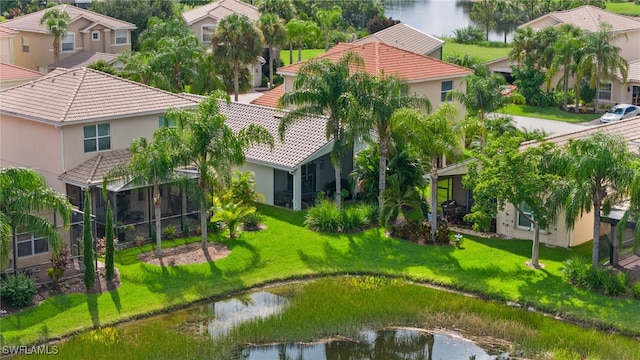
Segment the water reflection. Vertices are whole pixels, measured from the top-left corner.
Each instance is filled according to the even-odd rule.
[[[444,359],[453,360],[458,359],[467,360],[471,358],[478,360],[498,359],[500,355],[491,355],[471,341],[460,337],[445,333],[433,333],[412,329],[387,329],[375,331],[364,331],[359,341],[336,340],[324,343],[304,344],[283,344],[263,346],[254,346],[242,348],[234,355],[234,359],[255,360],[303,360],[321,360],[328,359],[332,360],[359,359],[384,360],[431,360]]]

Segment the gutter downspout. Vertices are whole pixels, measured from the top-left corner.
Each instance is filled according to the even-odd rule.
[[[62,173],[65,173],[66,171],[65,159],[64,148],[64,134],[63,127],[59,125],[56,125],[56,127],[60,129],[61,149],[61,155],[62,169]]]

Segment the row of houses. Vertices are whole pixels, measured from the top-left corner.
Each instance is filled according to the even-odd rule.
[[[174,94],[83,67],[59,68],[43,76],[32,71],[24,74],[26,82],[0,91],[0,167],[19,166],[38,169],[45,177],[51,187],[68,196],[74,206],[96,215],[99,236],[104,223],[105,203],[101,195],[102,178],[113,166],[130,158],[128,147],[134,138],[142,136],[149,138],[156,129],[163,125],[162,116],[168,108],[194,109],[203,98],[187,94]],[[266,204],[299,210],[314,199],[316,193],[335,179],[329,156],[333,143],[325,137],[325,118],[310,117],[293,125],[283,142],[278,142],[272,151],[265,146],[256,146],[250,149],[243,170],[254,171],[258,189],[265,197]],[[336,60],[349,51],[358,52],[364,60],[366,71],[377,75],[381,71],[407,78],[412,91],[428,96],[434,108],[447,100],[447,93],[452,90],[465,91],[463,78],[473,71],[440,61],[442,42],[405,25],[400,24],[355,43],[339,44],[320,57]],[[266,93],[251,104],[221,103],[221,112],[227,116],[227,123],[236,131],[253,122],[265,126],[277,139],[277,128],[284,110],[276,108],[277,100],[283,93],[293,90],[293,82],[301,64],[293,64],[277,69],[284,79],[284,84]],[[114,205],[117,223],[134,227],[138,234],[151,236],[152,207],[148,188],[136,188],[128,184],[114,184],[107,189]],[[187,194],[179,188],[168,184],[162,190],[169,201],[163,201],[162,217],[180,224],[194,220],[198,215]],[[590,217],[585,215],[572,230],[560,222],[543,235],[542,241],[550,245],[570,247],[590,240]],[[41,240],[27,234],[15,237],[15,259],[12,266],[21,267],[47,262],[50,256],[48,249]],[[462,187],[461,178],[466,172],[465,164],[448,164],[440,173],[449,185],[453,200],[468,211],[472,205],[472,192]],[[530,238],[530,228],[513,208],[508,208],[497,217],[497,232],[508,237]],[[633,144],[640,144],[640,117],[623,122],[605,125],[566,135],[570,137],[586,136],[594,131],[621,133]],[[206,22],[231,10],[209,4],[212,8],[191,18],[194,25],[204,31]],[[91,189],[92,209],[82,209],[84,188]],[[348,175],[353,165],[353,156],[349,155],[343,159],[343,173]],[[78,236],[71,230],[64,238],[72,245]],[[90,32],[100,26],[85,24],[81,29]],[[564,138],[550,137],[551,141],[562,142]],[[83,12],[79,19],[85,20],[89,15]],[[201,31],[201,40],[207,40]]]

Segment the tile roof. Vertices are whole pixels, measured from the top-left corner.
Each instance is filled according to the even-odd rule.
[[[463,77],[472,73],[472,70],[426,56],[418,54],[379,42],[370,42],[372,43],[360,44],[340,43],[326,53],[319,55],[315,59],[321,59],[326,58],[336,61],[349,51],[353,51],[361,55],[365,64],[365,71],[371,74],[378,74],[382,71],[388,75],[396,75],[411,82],[457,77]],[[295,74],[305,62],[301,62],[278,68],[278,74]]]
[[[415,53],[423,55],[427,55],[435,51],[443,46],[444,41],[421,31],[403,23],[399,23],[358,40],[353,44],[363,44],[377,41]]]
[[[182,15],[188,26],[206,17],[212,17],[217,19],[221,19],[231,14],[236,13],[248,16],[250,20],[255,21],[259,20],[260,14],[257,8],[242,1],[236,0],[218,0],[182,13]]]
[[[94,52],[80,51],[64,59],[59,62],[58,67],[68,69],[82,67],[86,67],[91,64],[99,60],[103,60],[109,64],[114,63],[118,55],[114,54],[98,52]],[[55,67],[52,63],[49,67],[53,68]]]
[[[58,176],[61,181],[79,186],[89,186],[101,184],[104,177],[116,165],[129,162],[131,158],[131,152],[127,149],[122,150],[114,150],[106,152],[102,152],[78,166]]]
[[[32,79],[38,78],[44,76],[42,73],[32,70],[24,68],[14,65],[2,62],[0,62],[0,81],[14,80],[19,79]]]
[[[0,37],[10,37],[15,35],[17,33],[13,30],[12,29],[0,24]]]
[[[623,32],[633,30],[640,30],[640,20],[635,18],[610,12],[594,6],[587,5],[568,10],[552,12],[519,26],[520,27],[525,27],[532,23],[537,22],[539,18],[549,17],[561,24],[572,24],[584,30],[595,32],[599,30],[600,22],[608,22],[612,27],[612,31],[619,31]]]
[[[247,153],[247,161],[291,170],[302,164],[315,153],[331,142],[326,137],[326,117],[310,116],[293,123],[287,130],[284,143],[280,141],[278,135],[278,126],[284,110],[267,107],[233,102],[228,105],[224,101],[220,101],[220,112],[227,116],[226,124],[230,126],[236,132],[252,123],[264,126],[274,137],[275,141],[273,151],[266,145],[258,145],[251,147]]]
[[[251,101],[251,104],[272,107],[277,107],[278,99],[283,95],[284,91],[284,84],[282,84],[264,93],[259,97]]]
[[[0,107],[0,114],[8,114],[32,120],[61,125],[77,122],[98,121],[113,118],[123,118],[145,114],[163,113],[169,107],[196,107],[197,102],[178,95],[87,68],[69,69],[60,68],[36,80],[8,89],[0,91],[1,102]]]
[[[552,142],[558,146],[563,146],[567,144],[570,139],[576,139],[585,138],[596,133],[620,134],[626,141],[639,143],[635,146],[640,146],[640,116],[634,117],[620,121],[612,122],[600,125],[587,127],[583,130],[557,135],[547,137],[546,141]],[[520,148],[523,150],[531,146],[535,146],[539,143],[535,141],[529,141],[522,144]]]
[[[92,22],[101,24],[113,30],[135,29],[137,27],[134,24],[117,19],[94,12],[86,10],[71,5],[63,4],[55,7],[62,11],[66,11],[70,16],[72,23],[81,18],[84,18]],[[49,8],[43,10],[14,18],[3,23],[3,25],[14,30],[23,31],[44,33],[48,33],[46,27],[40,23],[40,19]]]

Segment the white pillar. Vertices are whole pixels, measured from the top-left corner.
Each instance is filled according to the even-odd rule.
[[[293,174],[293,209],[296,210],[301,210],[301,203],[302,205],[301,196],[301,172],[300,167],[299,167],[294,170]]]

